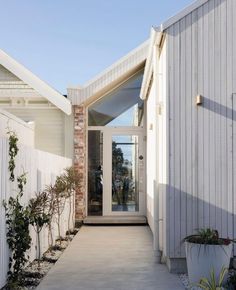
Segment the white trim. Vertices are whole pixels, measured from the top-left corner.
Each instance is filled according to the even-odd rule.
[[[196,9],[208,2],[210,0],[198,0],[189,5],[185,8],[180,11],[180,12],[175,15],[171,17],[161,24],[160,29],[161,27],[161,31],[163,31],[170,27],[172,25],[180,20],[192,12]]]
[[[143,101],[144,100],[146,99],[148,90],[149,84],[150,83],[153,71],[153,49],[155,45],[159,45],[162,36],[162,32],[159,31],[159,29],[151,27],[151,31],[148,54],[145,67],[142,85],[141,88],[140,97]]]
[[[5,53],[4,51],[0,50],[0,64],[3,66],[31,87],[36,91],[42,96],[49,100],[52,103],[64,112],[69,115],[71,114],[71,105],[69,101],[62,95],[44,82],[32,73],[22,65]]]

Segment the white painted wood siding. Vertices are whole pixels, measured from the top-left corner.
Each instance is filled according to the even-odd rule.
[[[161,50],[159,60],[159,65],[157,79],[157,87],[158,91],[157,98],[157,104],[156,108],[157,114],[157,165],[157,178],[159,202],[158,212],[159,222],[159,242],[160,250],[162,250],[164,255],[166,256],[167,249],[168,245],[168,241],[166,237],[168,228],[166,226],[169,215],[170,214],[167,207],[166,200],[167,192],[168,176],[167,172],[168,168],[168,148],[167,146],[168,142],[167,138],[168,134],[168,121],[167,116],[168,112],[166,84],[167,80],[166,75],[167,72],[166,67],[167,63],[166,54],[166,41],[165,41]]]
[[[45,188],[45,185],[49,185],[55,181],[56,176],[62,172],[64,168],[71,166],[72,162],[71,159],[68,159],[21,145],[16,161],[16,176],[20,175],[24,169],[27,174],[27,184],[25,188],[25,193],[23,197],[23,201],[26,205],[30,198],[34,197],[36,192]],[[2,205],[2,200],[8,200],[8,198],[16,193],[16,184],[13,185],[9,180],[8,169],[8,140],[5,138],[0,138],[0,217],[0,288],[3,287],[6,281],[6,276],[8,268],[8,260],[9,252],[6,239],[5,211]],[[36,235],[33,229],[31,228],[32,245],[29,254],[31,261],[36,258],[36,252],[35,248],[36,244]],[[41,233],[42,245],[42,253],[48,249],[48,231],[45,227]],[[61,221],[62,229],[62,235],[65,235],[67,228],[68,204],[67,204]],[[54,240],[57,236],[56,226],[54,222],[53,227],[53,234]]]
[[[168,72],[167,92],[169,103],[167,108],[169,117],[168,148],[168,159],[169,169],[167,169],[169,187],[167,193],[167,230],[167,250],[166,254],[171,258],[181,257],[185,256],[182,240],[185,236],[193,233],[195,229],[205,227],[216,228],[223,237],[235,238],[236,234],[235,216],[236,212],[235,183],[236,178],[235,174],[236,162],[235,156],[236,152],[235,144],[236,139],[235,130],[236,126],[235,109],[232,111],[232,96],[236,91],[236,0],[210,0],[171,26],[166,31]],[[195,97],[199,94],[203,95],[203,106],[195,106]],[[234,141],[232,134],[234,130]]]
[[[156,124],[157,126],[156,117],[156,101],[155,87],[153,82],[147,99],[147,141],[146,155],[147,153],[147,169],[148,171],[146,176],[147,178],[146,182],[147,188],[147,217],[148,223],[153,233],[154,231],[154,202],[155,188],[157,183],[156,176],[156,162],[153,161],[156,160],[157,149],[156,144],[156,137],[157,131]]]

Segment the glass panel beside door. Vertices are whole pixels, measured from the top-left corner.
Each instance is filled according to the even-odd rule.
[[[88,131],[88,215],[94,216],[101,216],[103,212],[103,134],[100,130],[96,131]]]
[[[139,184],[138,180],[139,172],[139,168],[138,164],[139,160],[138,135],[113,135],[112,138],[112,188],[111,192],[112,196],[112,212],[139,212]]]

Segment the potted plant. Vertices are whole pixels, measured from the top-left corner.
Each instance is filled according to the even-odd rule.
[[[228,269],[229,267],[232,250],[232,240],[227,238],[223,238],[219,237],[218,230],[208,229],[200,229],[197,234],[192,235],[188,236],[184,239],[185,245],[187,264],[188,274],[190,283],[193,284],[199,283],[202,277],[207,277],[205,278],[210,279],[210,274],[213,270],[217,279],[219,279],[222,268]]]

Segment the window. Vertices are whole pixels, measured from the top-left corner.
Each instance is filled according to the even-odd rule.
[[[143,76],[143,71],[140,71],[116,89],[103,97],[90,106],[88,110],[88,125],[91,126],[140,126],[143,114],[143,102],[140,98],[140,93]]]

